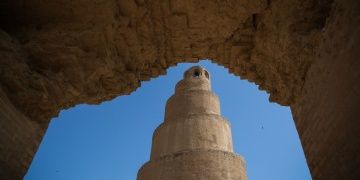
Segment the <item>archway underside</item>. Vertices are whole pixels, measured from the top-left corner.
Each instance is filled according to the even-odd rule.
[[[270,101],[291,107],[295,121],[313,178],[318,179],[354,179],[360,175],[359,155],[360,135],[356,128],[360,123],[358,110],[360,99],[360,65],[356,58],[360,57],[359,51],[360,43],[360,4],[355,0],[258,0],[248,1],[244,0],[216,1],[178,0],[164,1],[122,0],[60,1],[44,2],[34,1],[14,2],[9,0],[1,5],[0,54],[1,69],[0,74],[1,144],[6,145],[0,150],[1,176],[5,179],[20,179],[25,173],[50,119],[58,114],[60,110],[82,103],[94,104],[130,93],[140,86],[141,82],[165,74],[167,68],[181,62],[193,62],[202,59],[211,59],[216,63],[228,68],[231,73],[258,84],[261,90],[266,90],[270,95]]]

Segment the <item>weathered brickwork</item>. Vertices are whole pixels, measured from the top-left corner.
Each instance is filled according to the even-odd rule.
[[[32,159],[40,141],[43,133],[39,126],[36,122],[31,121],[14,107],[0,88],[0,179],[5,180],[12,180],[21,179],[27,170],[28,166]]]
[[[302,98],[295,104],[291,106],[295,121],[313,179],[339,180],[340,179],[359,179],[360,175],[360,133],[359,129],[360,125],[360,63],[359,59],[360,55],[360,36],[358,35],[360,31],[360,26],[353,26],[360,21],[360,6],[355,6],[347,1],[335,5],[334,10],[336,15],[331,16],[327,28],[332,30],[325,33],[317,55],[317,59],[311,67],[307,75]],[[335,29],[341,27],[341,32]]]

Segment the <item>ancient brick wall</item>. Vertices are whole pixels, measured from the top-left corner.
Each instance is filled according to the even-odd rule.
[[[43,131],[37,123],[32,121],[25,116],[15,108],[0,88],[0,179],[5,180],[10,180],[21,179],[25,173],[34,155],[43,134]]]
[[[360,53],[359,49],[360,45],[360,26],[353,26],[360,21],[360,7],[345,1],[334,4],[334,9],[336,16],[331,16],[327,25],[328,30],[324,34],[322,42],[316,56],[316,60],[308,72],[305,85],[303,89],[303,95],[297,103],[291,106],[295,121],[313,179],[324,179],[328,180],[337,179],[359,179],[360,175],[360,133],[359,129],[360,125]]]

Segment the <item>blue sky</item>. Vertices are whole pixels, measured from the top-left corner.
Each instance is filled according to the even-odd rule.
[[[310,180],[311,178],[297,132],[294,125],[289,107],[285,107],[268,101],[269,95],[264,91],[258,90],[258,86],[254,84],[228,73],[227,69],[207,61],[200,61],[200,63],[182,63],[167,70],[167,75],[158,77],[147,82],[142,82],[142,86],[130,95],[117,98],[98,105],[88,105],[82,104],[70,109],[61,111],[60,116],[52,120],[24,180],[78,180],[82,179],[91,180],[135,180],[138,169],[149,160],[152,134],[155,129],[163,120],[165,104],[166,100],[173,94],[175,85],[182,77],[183,72],[190,67],[199,64],[207,69],[211,73],[212,87],[213,91],[220,97],[222,115],[231,121],[234,147],[235,152],[242,155],[246,159],[248,180]]]

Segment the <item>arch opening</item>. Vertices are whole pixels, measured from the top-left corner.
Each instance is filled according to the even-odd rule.
[[[116,167],[107,167],[111,169],[122,169],[119,171],[101,171],[97,170],[98,174],[91,174],[92,177],[108,175],[122,179],[128,178],[124,174],[126,169],[133,174],[128,179],[135,178],[136,172],[143,162],[147,160],[149,155],[152,132],[162,119],[165,101],[173,91],[176,83],[185,69],[193,64],[184,63],[169,69],[168,76],[162,76],[151,81],[143,83],[142,87],[129,96],[122,96],[98,106],[90,105],[81,105],[61,113],[59,118],[53,120],[45,137],[38,153],[25,179],[28,180],[33,178],[41,168],[46,168],[50,171],[54,169],[58,161],[57,157],[72,163],[66,164],[80,171],[72,173],[80,173],[81,169],[92,169],[91,163],[98,162],[108,164],[121,164]],[[229,74],[226,69],[206,61],[201,61],[200,64],[206,67],[212,74],[213,90],[219,95],[222,106],[222,112],[231,122],[234,134],[233,138],[235,151],[245,156],[248,166],[249,179],[263,179],[255,174],[269,174],[261,171],[268,170],[278,172],[283,168],[274,166],[276,155],[287,154],[270,148],[275,146],[267,141],[266,137],[272,137],[274,142],[282,137],[289,137],[289,133],[285,136],[279,132],[287,133],[291,132],[291,137],[295,137],[289,144],[290,149],[297,147],[295,158],[302,157],[303,172],[309,174],[289,108],[268,102],[268,95],[263,91],[259,91],[257,86],[246,81],[240,80],[235,76]],[[268,117],[272,110],[266,108],[279,110],[283,120],[293,130],[283,131],[274,127],[279,124],[271,125],[276,120],[262,119],[258,116],[252,117],[250,116],[263,114]],[[55,172],[49,174],[52,178],[56,177],[57,172],[65,172],[65,166],[58,166]],[[67,153],[54,155],[57,149],[55,143],[61,141],[59,145]],[[41,166],[41,162],[45,160],[52,161],[47,167]],[[260,101],[263,105],[252,104],[251,101]],[[284,167],[288,164],[278,160],[286,158],[276,158]],[[240,91],[244,93],[240,98],[235,95]],[[283,144],[278,146],[279,150],[287,146]],[[260,162],[257,158],[263,158],[268,160]],[[261,153],[256,155],[248,155],[252,152]],[[205,70],[204,75],[209,78],[209,74]],[[255,93],[255,95],[246,95],[246,93]],[[256,140],[249,137],[261,137]],[[140,101],[142,109],[138,107]],[[81,155],[81,157],[74,157],[74,155]],[[240,109],[237,103],[242,104]],[[281,173],[272,173],[279,176]],[[80,159],[76,162],[70,160]],[[239,86],[228,86],[238,84]],[[267,148],[268,152],[262,150]],[[269,168],[270,164],[274,169]],[[75,148],[75,152],[70,151]],[[140,160],[135,158],[140,156]],[[81,117],[86,115],[87,118]]]

